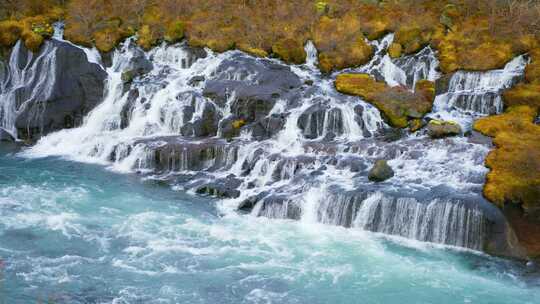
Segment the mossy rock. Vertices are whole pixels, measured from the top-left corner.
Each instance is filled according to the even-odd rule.
[[[540,108],[540,84],[528,83],[522,83],[515,86],[511,89],[504,92],[504,104],[509,107],[514,106],[523,105],[527,105],[534,109]]]
[[[390,87],[383,82],[379,82],[374,79],[368,74],[340,74],[336,79],[335,83],[336,89],[342,93],[359,96],[367,102],[371,103],[381,111],[384,117],[391,126],[399,128],[405,128],[409,126],[409,121],[419,119],[431,110],[433,102],[434,90],[434,84],[431,82],[419,82],[416,92],[413,93],[405,88],[399,87]]]
[[[142,26],[138,32],[137,42],[139,46],[140,46],[145,50],[150,50],[153,46],[157,44],[157,39],[156,34],[155,34],[150,26],[146,24]]]
[[[486,135],[493,137],[496,149],[490,152],[486,159],[486,164],[491,170],[487,177],[484,189],[484,196],[502,208],[507,204],[515,204],[521,206],[526,213],[533,213],[540,210],[540,157],[540,126],[533,123],[539,111],[529,106],[512,106],[503,114],[484,118],[477,121],[474,125],[474,129]]]
[[[242,119],[237,119],[232,122],[232,127],[235,129],[239,129],[245,125],[246,123],[246,121]]]
[[[411,132],[415,132],[419,130],[425,126],[425,124],[423,120],[421,119],[414,119],[409,121],[409,129]]]
[[[107,53],[113,50],[120,42],[123,38],[121,32],[120,34],[119,28],[105,28],[104,30],[98,31],[94,33],[94,40],[96,48],[101,52]]]
[[[262,57],[260,58],[268,57],[269,53],[265,50],[261,48],[253,47],[247,44],[243,43],[237,45],[237,48],[242,51],[256,57]]]
[[[0,21],[0,45],[6,47],[12,47],[18,41],[23,30],[23,26],[20,22],[12,20],[8,20],[4,21]]]
[[[393,169],[389,166],[386,160],[378,160],[371,169],[368,174],[368,178],[370,181],[377,182],[382,182],[393,177],[394,173]]]
[[[432,138],[437,139],[447,137],[460,135],[462,132],[460,125],[452,121],[432,120],[427,124],[428,135]]]
[[[540,85],[540,48],[538,48],[530,52],[531,62],[527,65],[525,73],[525,78],[528,82],[533,83],[539,83]]]
[[[371,58],[373,54],[373,49],[371,45],[367,43],[364,35],[361,29],[361,25],[357,16],[351,13],[348,13],[340,18],[331,18],[327,16],[321,17],[317,23],[313,26],[312,34],[313,41],[319,53],[319,69],[325,73],[349,67],[358,66],[367,63]]]
[[[283,39],[275,43],[272,47],[272,52],[278,57],[286,62],[296,64],[301,64],[305,62],[307,55],[304,49],[304,46],[302,42],[294,39]]]
[[[44,41],[44,37],[40,35],[33,32],[28,32],[24,31],[22,35],[22,39],[24,40],[25,47],[32,51],[33,52],[38,52],[40,48]]]

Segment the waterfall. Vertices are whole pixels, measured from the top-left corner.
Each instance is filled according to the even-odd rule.
[[[31,112],[27,119],[27,127],[31,121],[36,121],[41,127],[42,125],[40,113],[46,105],[44,101],[48,100],[51,97],[56,79],[55,67],[56,51],[54,44],[50,42],[45,42],[43,48],[39,53],[25,52],[22,42],[18,41],[13,49],[6,69],[5,76],[0,84],[0,100],[2,100],[0,111],[0,126],[7,131],[14,137],[17,138],[17,129],[16,122],[18,114],[29,108],[35,103],[39,103],[39,108]]]
[[[459,71],[453,74],[450,78],[447,85],[443,83],[442,86],[447,86],[444,92],[436,97],[434,104],[434,109],[437,114],[444,119],[454,118],[464,126],[468,127],[472,124],[471,117],[500,114],[503,110],[502,92],[517,83],[522,77],[526,66],[528,62],[526,56],[522,55],[515,58],[511,61],[502,69],[483,72]]]
[[[336,75],[322,75],[317,68],[317,52],[312,42],[306,44],[306,64],[289,66],[276,59],[255,58],[239,51],[230,51],[220,54],[207,50],[192,48],[185,43],[159,46],[148,52],[141,51],[130,38],[113,53],[112,64],[107,70],[106,93],[102,102],[89,113],[78,128],[62,130],[44,137],[33,147],[23,153],[28,156],[39,157],[55,155],[86,162],[100,163],[122,172],[136,172],[166,181],[179,189],[227,197],[218,204],[221,212],[247,211],[253,216],[291,219],[349,227],[479,250],[495,235],[490,227],[502,224],[497,212],[486,208],[480,194],[487,170],[482,163],[490,148],[462,137],[436,141],[420,134],[404,134],[390,141],[386,135],[390,130],[375,107],[356,97],[343,95],[335,90],[333,81]],[[400,85],[412,90],[419,79],[442,82],[435,51],[428,47],[415,54],[397,59],[388,57],[387,49],[394,39],[392,34],[373,43],[376,56],[366,65],[345,71],[367,73],[392,85]],[[474,92],[484,102],[491,100],[487,92],[500,93],[501,89],[510,86],[523,71],[524,57],[518,57],[503,70],[483,73],[457,72],[437,99],[437,104],[430,116],[459,120],[463,112],[448,111],[458,103],[448,96]],[[394,177],[380,184],[373,184],[366,177],[375,160],[386,159],[396,172]]]

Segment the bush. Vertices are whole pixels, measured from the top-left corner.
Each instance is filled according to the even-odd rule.
[[[23,25],[20,22],[12,20],[5,21],[0,21],[0,45],[6,47],[10,47],[14,45],[20,38],[23,29]]]
[[[172,43],[178,42],[184,38],[185,25],[184,22],[180,21],[176,20],[178,21],[171,22],[168,26],[164,37],[167,42]]]

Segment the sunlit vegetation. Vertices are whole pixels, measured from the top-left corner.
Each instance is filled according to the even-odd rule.
[[[1,45],[10,46],[25,32],[25,41],[34,48],[40,38],[46,38],[48,33],[38,34],[22,21],[26,17],[39,16],[48,23],[62,16],[65,9],[66,38],[77,43],[89,46],[94,45],[103,52],[108,52],[127,37],[137,34],[139,43],[145,50],[164,41],[172,43],[186,37],[191,45],[209,47],[217,52],[237,48],[258,56],[273,55],[291,63],[300,63],[303,52],[299,46],[312,39],[319,51],[320,68],[325,72],[366,63],[372,54],[371,47],[366,43],[366,39],[377,39],[390,32],[395,32],[395,43],[391,49],[391,55],[395,57],[416,52],[424,46],[431,45],[440,51],[441,67],[444,72],[451,72],[458,69],[482,70],[500,67],[517,54],[525,53],[537,48],[540,25],[540,4],[534,1],[491,1],[454,0],[446,1],[422,0],[395,0],[389,1],[363,0],[232,0],[228,1],[208,0],[65,0],[4,0],[0,6],[0,18],[12,23],[2,24]]]
[[[484,191],[486,197],[502,207],[507,203],[512,203],[521,205],[525,211],[530,213],[539,211],[540,205],[540,126],[533,123],[538,111],[529,106],[515,106],[510,108],[503,114],[482,119],[475,123],[475,129],[487,135],[494,137],[494,143],[497,147],[487,157],[486,164],[491,170],[487,177],[487,181]]]
[[[31,1],[3,0],[0,4],[0,33],[0,47],[11,47],[21,38],[27,48],[34,51],[38,50],[45,39],[50,37],[53,33],[52,23],[57,20],[62,18],[64,11],[62,7],[63,3],[60,1],[41,1],[35,0]]]

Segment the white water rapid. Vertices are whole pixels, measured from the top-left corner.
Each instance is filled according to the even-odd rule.
[[[306,45],[308,57],[305,65],[289,66],[277,60],[254,58],[236,50],[218,54],[205,50],[192,49],[184,43],[160,46],[145,54],[129,40],[114,52],[111,66],[106,68],[108,76],[105,98],[85,119],[79,128],[62,130],[44,137],[24,154],[31,157],[59,156],[78,161],[104,164],[115,170],[139,173],[168,182],[178,189],[222,197],[221,210],[225,213],[243,210],[254,216],[294,219],[311,223],[322,223],[362,229],[426,241],[483,250],[487,242],[495,242],[502,237],[504,222],[499,212],[482,198],[481,191],[487,169],[482,165],[490,145],[472,136],[432,140],[422,132],[407,134],[392,131],[384,122],[376,108],[356,97],[342,95],[333,88],[334,75],[324,76],[318,71],[316,50],[311,42]],[[459,121],[466,130],[477,116],[501,112],[500,92],[522,75],[526,62],[525,57],[518,57],[501,70],[482,73],[456,72],[437,97],[431,116]],[[377,53],[369,64],[347,71],[369,73],[393,86],[402,85],[412,90],[419,79],[440,80],[435,52],[428,47],[415,55],[393,60],[385,53],[394,36],[390,35],[373,43]],[[387,159],[396,172],[394,177],[380,184],[368,182],[367,172],[377,159]],[[9,79],[24,82],[25,75],[14,74]],[[13,106],[3,103],[4,113]],[[138,73],[142,66],[148,70],[144,73]]]

